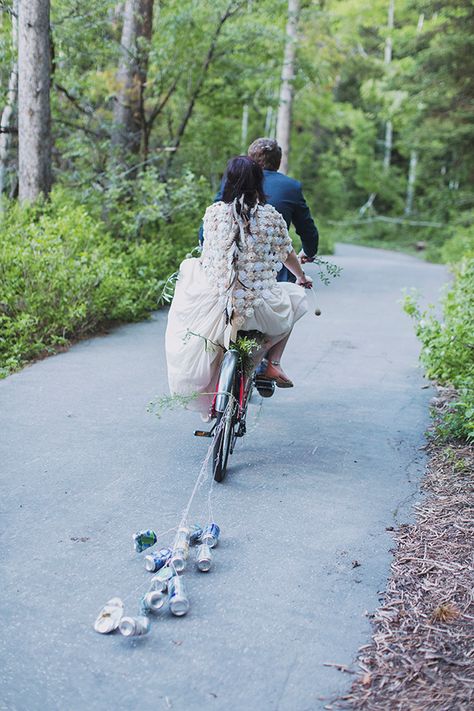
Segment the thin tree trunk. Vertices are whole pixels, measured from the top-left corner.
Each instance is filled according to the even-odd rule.
[[[19,67],[18,90],[19,185],[19,198],[21,202],[36,200],[41,193],[48,195],[51,185],[51,124],[50,101],[50,83],[51,65],[49,32],[50,28],[50,0],[19,0],[19,10],[18,63]]]
[[[248,144],[247,146],[248,134],[249,108],[248,103],[244,103],[242,113],[241,138],[241,151],[243,155],[247,152]]]
[[[273,112],[273,108],[272,106],[268,106],[267,108],[265,121],[264,134],[266,136],[271,137],[270,135],[272,127]]]
[[[410,153],[410,158],[408,175],[406,199],[405,203],[404,214],[408,216],[412,213],[413,209],[417,172],[418,156],[418,152],[413,148]],[[424,22],[424,15],[422,12],[419,16],[417,26],[417,34],[422,33]]]
[[[388,32],[385,45],[384,56],[384,62],[387,67],[391,64],[392,58],[392,49],[393,43],[392,38],[392,34],[394,26],[394,22],[395,0],[390,0],[389,3],[387,27]],[[383,165],[384,172],[388,172],[390,168],[393,136],[393,127],[392,122],[390,119],[386,121],[385,128],[384,154]]]
[[[114,109],[114,128],[112,138],[112,142],[116,155],[122,156],[128,154],[138,155],[140,151],[144,126],[143,95],[146,82],[149,50],[149,44],[152,34],[153,5],[155,0],[126,0],[123,12],[123,25],[121,43],[121,57],[116,77],[118,87]]]
[[[12,24],[12,51],[14,57],[9,80],[6,105],[5,106],[0,119],[0,198],[4,191],[8,160],[8,155],[11,142],[12,133],[10,132],[13,114],[17,98],[18,80],[18,61],[17,57],[18,43],[18,0],[14,0],[11,20]]]
[[[298,22],[300,11],[300,0],[288,0],[288,17],[286,29],[286,38],[282,71],[276,133],[276,139],[282,150],[282,159],[280,169],[281,172],[286,173],[288,169],[289,152],[290,148],[291,116],[292,112],[294,71]]]
[[[416,176],[418,159],[418,155],[416,151],[412,150],[410,155],[410,159],[408,179],[406,199],[404,214],[409,215],[412,213],[416,180]]]
[[[384,152],[383,167],[384,172],[388,172],[390,168],[391,162],[392,147],[393,137],[393,125],[391,120],[387,120],[385,126]]]

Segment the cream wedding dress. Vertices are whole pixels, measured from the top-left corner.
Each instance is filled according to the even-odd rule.
[[[238,330],[256,330],[272,337],[288,334],[297,320],[308,310],[308,290],[296,284],[276,281],[277,273],[293,248],[284,219],[271,205],[258,204],[251,209],[249,218],[244,220],[238,211],[236,203],[217,202],[207,208],[204,218],[204,243],[201,257],[184,259],[180,267],[174,297],[169,311],[166,335],[166,352],[170,393],[186,396],[200,394],[187,405],[206,416],[213,396],[220,364],[224,350],[235,337]]]

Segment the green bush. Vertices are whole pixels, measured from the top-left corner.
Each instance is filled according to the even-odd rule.
[[[441,257],[443,262],[452,263],[457,263],[464,257],[474,257],[474,225],[470,225],[469,227],[457,229],[452,237],[446,241],[441,249]]]
[[[406,297],[405,311],[415,319],[417,335],[422,343],[421,359],[426,368],[427,375],[441,384],[453,386],[457,391],[458,397],[445,417],[440,429],[442,434],[474,441],[474,258],[466,257],[454,268],[454,283],[443,299],[443,322],[436,318],[432,309],[424,312],[420,311],[415,296]]]
[[[49,352],[54,352],[58,347],[95,330],[103,323],[110,320],[131,321],[143,318],[157,306],[164,279],[171,273],[196,239],[198,220],[185,232],[182,221],[177,226],[169,221],[154,239],[130,240],[114,239],[101,220],[92,216],[86,207],[75,204],[65,192],[57,189],[53,194],[50,202],[27,208],[11,206],[4,217],[0,237],[0,372],[4,375],[28,360]]]

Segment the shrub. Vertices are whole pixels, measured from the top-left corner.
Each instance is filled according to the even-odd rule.
[[[454,283],[445,296],[443,302],[443,321],[438,320],[431,309],[424,312],[420,311],[415,297],[407,296],[405,303],[405,311],[415,319],[417,335],[422,343],[421,360],[426,368],[427,375],[441,384],[454,386],[458,393],[458,398],[445,417],[440,429],[442,434],[474,441],[474,258],[466,257],[454,269]]]
[[[0,236],[0,367],[3,375],[27,361],[95,330],[103,323],[110,320],[133,321],[143,318],[157,306],[162,283],[186,252],[191,241],[196,241],[197,226],[187,239],[178,232],[170,240],[170,225],[153,240],[114,240],[101,220],[91,215],[86,207],[75,204],[62,190],[54,191],[50,202],[25,209],[14,205],[7,211]]]
[[[441,249],[441,255],[442,261],[449,263],[457,263],[464,257],[474,257],[474,225],[470,225],[469,227],[461,227],[457,228],[453,236],[446,241]]]

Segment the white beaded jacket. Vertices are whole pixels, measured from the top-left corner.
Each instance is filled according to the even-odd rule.
[[[292,245],[285,222],[281,214],[271,205],[257,203],[250,211],[248,220],[239,214],[236,201],[230,204],[219,201],[208,207],[203,220],[204,240],[201,262],[208,279],[210,287],[222,302],[223,307],[227,312],[228,320],[237,328],[241,327],[247,318],[253,316],[255,307],[262,303],[276,283],[277,274],[292,249]]]

